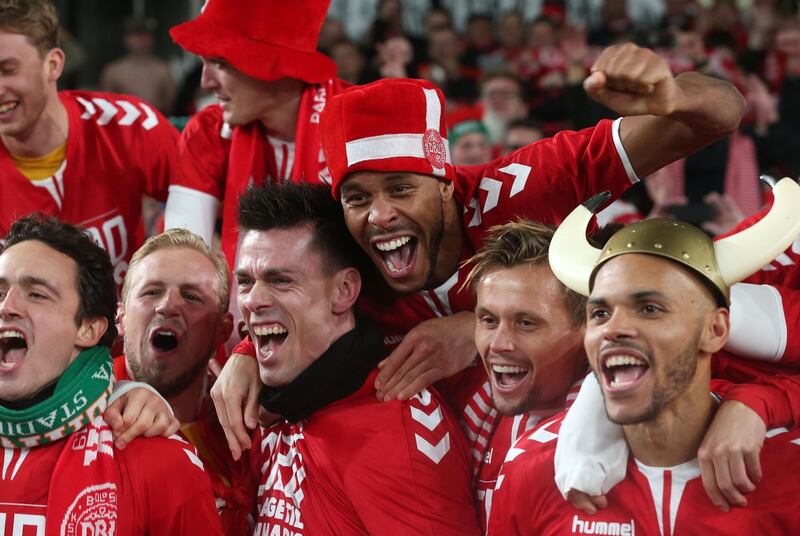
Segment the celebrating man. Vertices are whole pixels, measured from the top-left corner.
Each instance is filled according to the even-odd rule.
[[[0,520],[3,533],[21,534],[33,527],[36,534],[116,534],[125,535],[222,534],[207,476],[192,447],[178,437],[133,440],[122,452],[113,446],[110,429],[101,415],[114,382],[109,347],[117,335],[114,323],[116,292],[110,258],[83,230],[47,217],[29,216],[14,223],[0,251],[0,442],[4,448],[0,492]]]
[[[240,202],[241,249],[235,273],[241,314],[258,347],[258,369],[264,386],[260,399],[262,406],[283,418],[263,431],[255,457],[261,471],[256,534],[290,533],[295,534],[478,534],[477,518],[470,490],[470,466],[466,444],[456,421],[434,390],[423,390],[409,401],[377,402],[373,385],[377,364],[386,354],[383,338],[368,319],[357,317],[354,306],[361,289],[360,252],[345,228],[339,209],[326,187],[303,184],[266,185],[245,195]]]
[[[211,250],[199,236],[183,229],[172,229],[149,239],[132,257],[123,287],[117,318],[120,334],[124,336],[125,355],[115,359],[115,379],[133,379],[151,384],[168,401],[182,425],[181,432],[195,447],[209,475],[225,533],[229,535],[245,534],[251,530],[249,519],[252,510],[255,481],[246,463],[232,461],[208,393],[208,363],[220,344],[226,340],[232,328],[232,319],[228,310],[230,282],[229,270],[223,255]]]
[[[210,244],[218,210],[222,203],[222,249],[230,265],[235,263],[238,231],[236,223],[238,198],[248,186],[271,182],[295,182],[330,183],[329,176],[319,142],[320,115],[327,101],[342,89],[343,83],[336,79],[336,65],[331,59],[316,50],[317,38],[327,11],[329,0],[290,2],[283,0],[210,0],[196,19],[174,27],[170,34],[181,47],[201,57],[203,62],[202,87],[218,96],[219,104],[207,107],[193,117],[181,135],[176,176],[170,189],[166,213],[166,228],[184,227],[200,235]]]
[[[794,494],[795,481],[783,475],[798,469],[797,433],[778,428],[768,435],[761,456],[763,472],[761,485],[748,495],[747,506],[724,513],[715,508],[703,489],[696,453],[718,408],[718,399],[710,394],[712,356],[724,346],[729,332],[729,286],[750,274],[786,247],[800,228],[800,217],[794,208],[800,200],[800,188],[788,179],[776,186],[776,203],[770,215],[748,231],[713,244],[701,230],[673,220],[649,220],[626,227],[612,237],[601,252],[581,239],[593,211],[580,207],[560,227],[550,248],[550,263],[554,273],[566,286],[589,296],[585,345],[590,364],[601,386],[607,415],[620,425],[631,454],[624,480],[607,495],[608,507],[592,517],[577,512],[562,499],[553,481],[553,450],[561,417],[519,440],[499,475],[489,527],[489,534],[663,534],[710,532],[741,533],[784,533],[800,521],[796,507],[785,498]]]
[[[58,46],[58,21],[51,0],[0,0],[0,157],[0,234],[7,233],[13,221],[32,212],[43,212],[82,226],[108,251],[112,261],[116,284],[121,285],[130,256],[145,238],[141,222],[143,194],[164,201],[176,150],[178,133],[159,112],[138,98],[104,93],[56,90],[64,63],[64,53]]]

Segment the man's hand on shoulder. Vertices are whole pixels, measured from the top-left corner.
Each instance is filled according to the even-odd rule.
[[[477,353],[474,341],[475,315],[471,312],[461,312],[454,315],[424,321],[409,331],[394,351],[383,361],[379,364],[380,370],[375,382],[378,399],[383,401],[408,399],[421,390],[442,379],[447,378],[463,370],[473,362]]]
[[[175,417],[163,398],[146,388],[136,387],[124,393],[107,407],[103,418],[110,426],[115,439],[115,448],[122,449],[138,436],[151,437],[161,436],[168,437],[176,433],[180,427],[180,423]]]
[[[250,430],[254,430],[258,423],[258,396],[262,385],[259,376],[257,363],[254,357],[242,354],[233,354],[227,361],[214,384],[211,390],[211,396],[221,425],[224,431],[233,459],[238,461],[241,456],[242,451],[251,447]]]
[[[707,432],[698,452],[698,456],[703,484],[712,503],[723,511],[728,511],[731,505],[743,507],[747,505],[746,494],[754,491],[762,475],[760,460],[760,453],[766,434],[766,425],[758,414],[743,403],[731,400],[723,403],[717,412]]]

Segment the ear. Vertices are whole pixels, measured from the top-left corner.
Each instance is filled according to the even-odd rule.
[[[348,267],[338,272],[334,277],[334,285],[332,291],[333,296],[331,301],[332,311],[336,314],[341,314],[346,312],[353,307],[360,293],[361,285],[361,277],[359,271],[352,267]]]
[[[117,328],[118,334],[120,337],[124,337],[124,322],[123,322],[125,315],[125,311],[123,302],[118,302],[117,311],[115,319],[115,323]]]
[[[230,312],[226,312],[220,319],[217,326],[217,330],[215,342],[215,347],[226,342],[232,333],[234,321],[233,316]]]
[[[729,336],[730,325],[729,316],[729,310],[725,308],[719,307],[706,314],[704,326],[699,345],[699,350],[709,354],[713,354],[721,350],[727,341]]]
[[[59,48],[52,48],[44,57],[45,74],[49,82],[54,83],[59,79],[63,71],[65,60],[65,56],[63,50]]]
[[[443,203],[449,202],[453,198],[454,190],[454,186],[453,181],[447,180],[439,180],[438,183]]]
[[[88,348],[96,345],[100,339],[105,333],[108,327],[108,320],[103,317],[95,317],[97,318],[84,319],[78,330],[75,346],[82,348]]]

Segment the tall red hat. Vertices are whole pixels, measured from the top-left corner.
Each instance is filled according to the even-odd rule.
[[[208,0],[200,15],[191,21],[172,27],[170,33],[175,42],[186,50],[202,57],[223,59],[240,71],[255,79],[267,81],[283,78],[294,78],[310,83],[318,83],[335,77],[337,70],[335,63],[329,58],[316,50],[317,40],[331,0]]]
[[[358,171],[403,172],[432,175],[441,179],[453,180],[455,176],[446,137],[445,102],[442,92],[429,81],[409,79],[384,79],[362,86],[354,86],[330,99],[323,112],[320,121],[321,143],[331,175],[334,196],[338,198],[340,182],[349,174]]]

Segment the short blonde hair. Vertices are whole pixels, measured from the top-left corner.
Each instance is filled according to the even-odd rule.
[[[0,30],[10,33],[25,35],[33,46],[37,48],[41,56],[58,46],[58,29],[59,25],[56,11],[50,0],[0,0]]]
[[[125,304],[131,283],[132,274],[137,264],[149,255],[158,251],[167,249],[188,248],[197,251],[203,255],[211,262],[215,269],[217,277],[216,291],[219,299],[219,309],[221,313],[227,312],[229,305],[231,278],[229,269],[226,260],[220,251],[209,248],[201,237],[185,229],[171,229],[149,238],[144,243],[133,255],[129,263],[128,269],[122,286],[122,300]],[[186,267],[176,267],[178,271]]]
[[[490,228],[479,251],[465,263],[473,266],[464,284],[470,287],[474,295],[480,282],[488,274],[498,269],[515,267],[519,265],[536,265],[548,263],[548,252],[555,228],[550,226],[523,219]],[[579,327],[585,323],[586,298],[559,283],[564,293],[565,304],[575,324]]]

